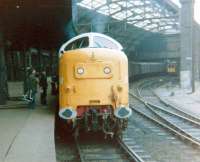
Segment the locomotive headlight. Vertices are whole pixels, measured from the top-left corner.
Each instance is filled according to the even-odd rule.
[[[105,67],[104,70],[105,75],[106,74],[110,74],[111,72],[111,71],[110,67]]]
[[[84,73],[84,68],[80,67],[77,68],[77,72],[80,76],[81,75]]]

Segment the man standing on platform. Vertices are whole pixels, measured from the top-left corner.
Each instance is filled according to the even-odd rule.
[[[29,89],[28,87],[31,98],[31,101],[29,103],[29,108],[34,109],[35,107],[35,101],[37,90],[37,84],[38,82],[36,76],[36,70],[34,69],[32,69],[32,71],[29,77]]]
[[[40,100],[42,105],[46,105],[47,103],[46,99],[47,95],[47,89],[48,85],[47,80],[47,76],[45,71],[42,71],[42,73],[40,77],[40,82],[39,83],[41,91],[41,93]]]

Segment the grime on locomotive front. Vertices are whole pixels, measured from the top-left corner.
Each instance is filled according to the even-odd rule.
[[[128,62],[127,57],[122,50],[122,46],[115,40],[105,35],[97,33],[86,33],[75,37],[64,44],[62,46],[59,52],[59,117],[67,121],[66,123],[79,130],[92,131],[102,131],[106,134],[114,135],[119,134],[127,127],[128,118],[132,112],[129,107],[128,100]]]

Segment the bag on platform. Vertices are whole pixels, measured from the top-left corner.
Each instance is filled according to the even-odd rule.
[[[33,100],[32,94],[32,90],[28,90],[30,91],[26,91],[28,92],[23,95],[23,100],[25,101],[32,102]]]

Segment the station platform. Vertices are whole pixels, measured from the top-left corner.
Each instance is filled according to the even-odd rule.
[[[27,105],[19,101],[8,101],[6,105],[2,106],[4,108],[0,108],[0,162],[56,162],[55,146],[54,139],[54,119],[55,97],[48,95],[48,106],[41,106],[38,101],[39,99],[39,93],[37,99],[37,104],[35,109],[28,109]]]
[[[185,91],[181,89],[179,85],[173,85],[170,83],[160,87],[155,90],[155,91],[161,98],[166,100],[167,102],[172,104],[185,111],[199,118],[200,118],[200,82],[196,83],[196,89],[195,93],[191,93],[189,94],[185,92]]]

